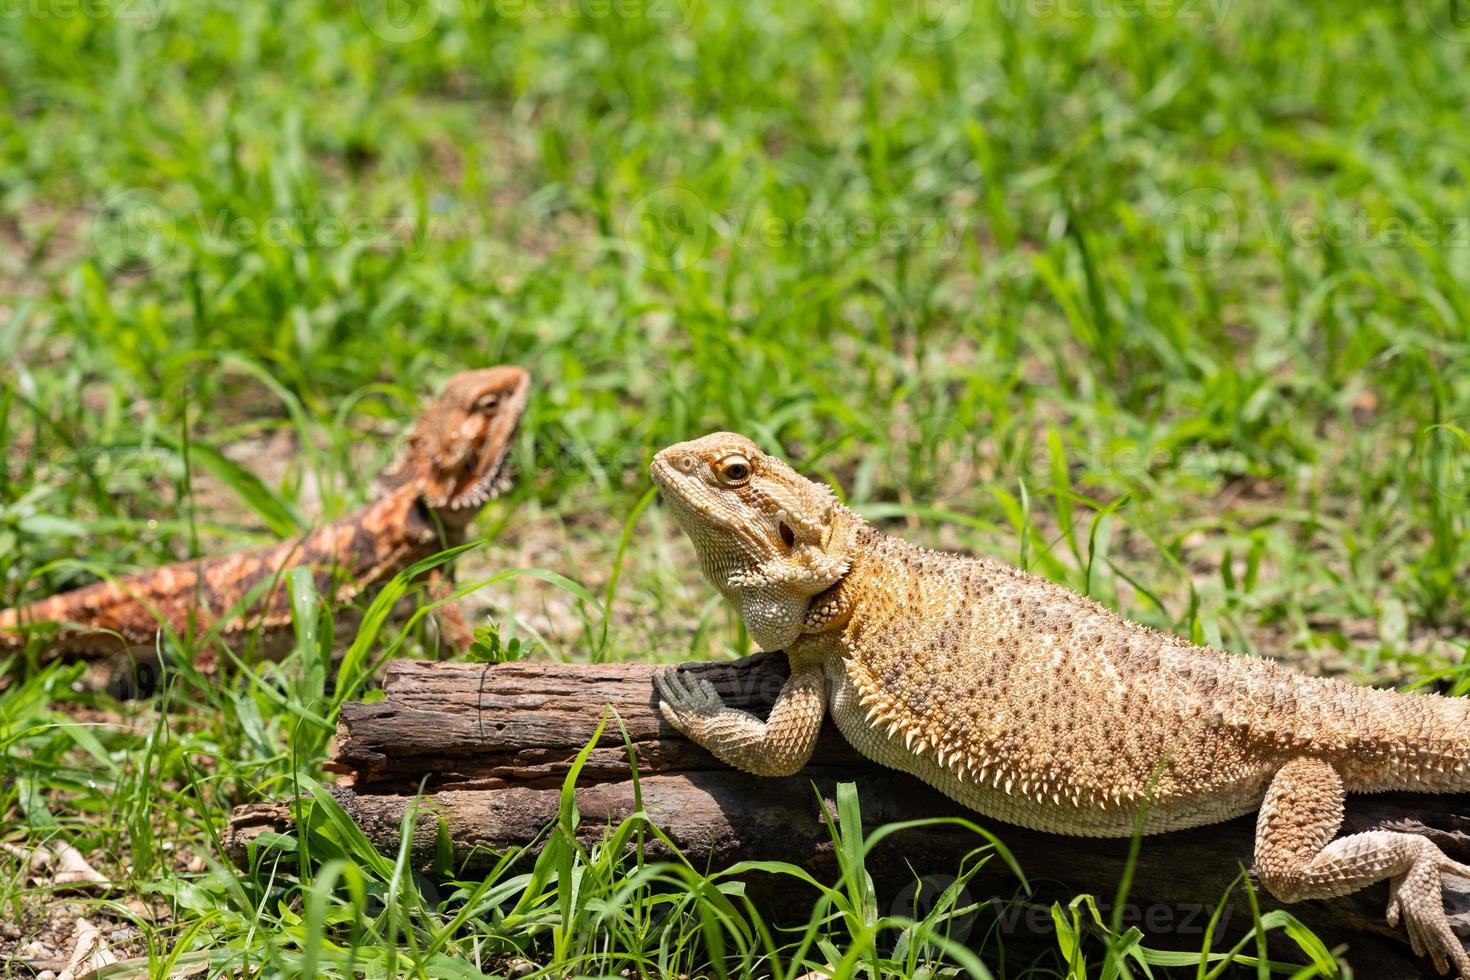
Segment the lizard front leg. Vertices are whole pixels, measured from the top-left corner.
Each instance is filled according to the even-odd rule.
[[[801,770],[813,752],[825,711],[825,677],[820,659],[792,658],[792,671],[778,695],[767,722],[747,712],[725,706],[711,682],[676,668],[662,669],[654,678],[661,696],[659,712],[673,726],[727,764],[760,776],[786,776]]]
[[[1298,757],[1286,763],[1274,776],[1258,816],[1255,851],[1257,869],[1264,887],[1284,903],[1346,895],[1383,879],[1390,879],[1390,901],[1386,916],[1391,927],[1403,920],[1416,955],[1429,955],[1441,975],[1452,962],[1463,980],[1470,980],[1470,958],[1450,927],[1441,896],[1442,873],[1470,878],[1470,868],[1447,858],[1431,840],[1414,834],[1388,831],[1368,831],[1333,840],[1343,817],[1344,791],[1341,777],[1331,764],[1318,758]]]

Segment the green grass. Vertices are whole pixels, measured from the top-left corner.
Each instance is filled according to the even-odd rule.
[[[531,576],[502,579],[475,594],[484,618],[539,656],[604,660],[725,656],[748,645],[659,508],[638,511],[653,450],[714,428],[738,428],[837,484],[860,510],[919,541],[998,555],[1085,591],[1146,624],[1370,681],[1430,680],[1460,692],[1467,617],[1470,378],[1470,132],[1463,125],[1470,41],[1443,4],[958,0],[936,23],[909,0],[821,5],[443,0],[437,6],[26,1],[0,14],[0,447],[0,605],[205,551],[254,543],[360,503],[406,419],[451,371],[508,360],[531,368],[538,390],[517,446],[517,489],[482,515],[466,581],[523,566],[570,576],[586,595]],[[540,970],[793,976],[827,962],[864,976],[978,970],[938,940],[955,908],[889,923],[863,894],[858,845],[805,932],[774,932],[741,898],[738,876],[632,863],[564,841],[542,878],[507,871],[421,895],[400,860],[371,855],[325,807],[321,848],[304,869],[282,863],[237,876],[222,864],[213,837],[234,802],[282,794],[319,776],[337,702],[324,694],[325,652],[307,641],[286,663],[231,671],[220,685],[124,706],[73,689],[73,670],[28,671],[0,696],[4,840],[70,840],[119,881],[95,914],[136,925],[131,953],[205,959],[216,974],[385,971],[435,977],[524,959]],[[998,975],[1108,975],[1133,947],[1078,898],[1039,952],[971,934],[969,948]],[[29,929],[54,898],[0,857],[0,916]],[[364,666],[391,649],[389,632],[362,640]]]

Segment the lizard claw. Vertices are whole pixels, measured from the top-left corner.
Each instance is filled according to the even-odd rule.
[[[1439,855],[1437,860],[1420,860],[1413,865],[1408,872],[1390,882],[1390,899],[1385,918],[1392,928],[1403,922],[1415,955],[1430,957],[1438,974],[1446,974],[1452,963],[1462,980],[1470,980],[1470,958],[1459,939],[1452,931],[1444,909],[1441,884],[1441,872],[1459,875],[1463,866]]]
[[[660,695],[659,709],[662,716],[672,725],[683,733],[692,737],[700,722],[724,710],[724,705],[717,691],[709,681],[682,671],[675,667],[669,667],[656,672],[654,679]]]

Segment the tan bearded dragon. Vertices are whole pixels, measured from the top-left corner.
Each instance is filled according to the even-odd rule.
[[[704,576],[738,609],[752,638],[764,650],[786,649],[792,669],[767,721],[724,706],[710,683],[671,668],[657,677],[664,719],[727,763],[758,775],[791,775],[809,758],[826,712],[851,744],[874,761],[915,775],[964,805],[994,818],[1057,834],[1110,837],[1194,827],[1258,812],[1254,866],[1264,887],[1284,902],[1344,895],[1386,878],[1390,883],[1389,924],[1405,923],[1414,951],[1470,980],[1470,958],[1448,925],[1441,894],[1441,875],[1470,876],[1424,836],[1380,830],[1337,838],[1346,794],[1392,790],[1470,792],[1470,700],[1363,688],[1341,680],[1309,677],[1262,659],[1231,655],[1135,624],[1087,598],[997,561],[922,549],[873,528],[838,501],[828,487],[804,478],[739,434],[717,433],[662,450],[654,459],[651,475],[695,549]]]

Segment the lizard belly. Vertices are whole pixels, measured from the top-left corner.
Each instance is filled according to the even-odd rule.
[[[934,753],[908,748],[902,733],[890,735],[870,721],[844,657],[832,656],[824,663],[829,711],[840,732],[862,755],[882,765],[914,775],[962,805],[988,817],[1043,832],[1090,837],[1128,837],[1139,831],[1141,802],[1127,800],[1105,807],[1075,804],[1066,799],[1032,797],[970,776],[964,778],[952,767],[942,764]],[[1265,771],[1245,785],[1235,783],[1207,788],[1186,798],[1152,801],[1143,820],[1142,833],[1151,834],[1221,822],[1255,812],[1264,796],[1270,773]]]

